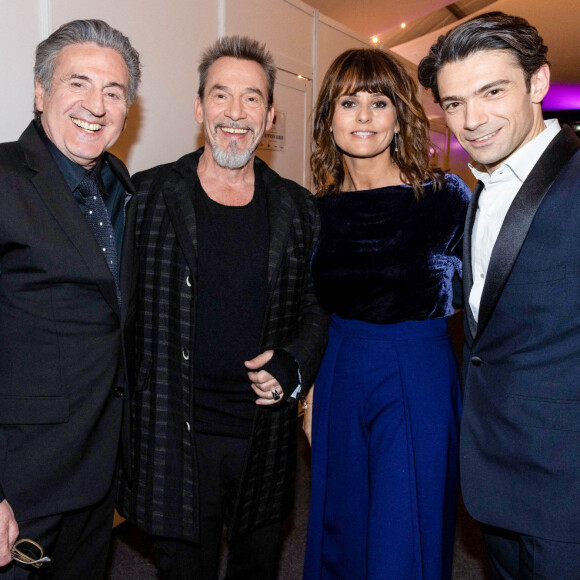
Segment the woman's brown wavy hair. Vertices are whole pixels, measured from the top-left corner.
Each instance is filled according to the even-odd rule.
[[[437,188],[444,178],[441,170],[431,168],[429,164],[429,150],[430,146],[429,123],[417,94],[417,86],[404,67],[391,53],[372,48],[349,49],[337,57],[325,75],[314,110],[313,129],[314,146],[311,161],[316,196],[321,196],[339,193],[345,177],[343,154],[336,145],[332,136],[331,129],[336,102],[339,97],[359,92],[380,93],[389,98],[396,108],[400,131],[398,137],[398,152],[393,139],[390,148],[391,158],[399,167],[402,180],[413,187],[416,199],[422,196],[425,182],[432,181]]]

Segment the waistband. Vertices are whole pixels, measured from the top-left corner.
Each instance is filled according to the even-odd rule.
[[[422,321],[408,321],[391,324],[377,324],[356,320],[343,319],[333,313],[331,320],[331,328],[343,335],[378,340],[401,340],[421,338],[436,338],[445,337],[449,334],[448,329],[447,318],[442,318],[430,319]]]

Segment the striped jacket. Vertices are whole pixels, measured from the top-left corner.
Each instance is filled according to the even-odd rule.
[[[137,244],[140,256],[139,298],[140,304],[137,320],[137,385],[131,403],[131,474],[121,473],[118,510],[140,528],[155,535],[199,541],[199,492],[193,433],[193,371],[196,300],[196,224],[193,194],[198,160],[202,149],[173,162],[138,174],[133,178],[138,191]],[[291,354],[299,365],[303,386],[313,383],[326,343],[328,316],[317,304],[310,272],[310,258],[319,233],[319,219],[314,200],[304,188],[279,176],[257,158],[254,167],[260,170],[266,189],[270,235],[268,262],[268,301],[262,327],[261,350],[282,348]],[[234,513],[229,526],[230,538],[282,519],[289,513],[293,505],[296,453],[297,411],[295,400],[289,398],[276,407],[256,407],[254,425]]]

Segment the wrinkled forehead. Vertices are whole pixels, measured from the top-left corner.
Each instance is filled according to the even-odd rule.
[[[204,96],[208,94],[214,87],[228,87],[238,89],[254,89],[263,93],[266,98],[268,94],[268,83],[265,71],[260,64],[255,61],[230,57],[220,57],[208,68],[207,75],[207,80],[204,92]]]

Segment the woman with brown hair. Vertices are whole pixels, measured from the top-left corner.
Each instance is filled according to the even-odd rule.
[[[314,112],[314,150],[311,161],[321,217],[321,237],[312,265],[318,299],[332,314],[329,343],[314,389],[306,397],[305,429],[309,432],[312,419],[312,495],[304,576],[307,580],[325,578],[450,579],[458,488],[458,438],[460,395],[456,362],[445,319],[452,313],[452,278],[461,272],[463,226],[470,193],[464,181],[429,166],[429,124],[417,96],[417,87],[401,63],[389,53],[373,49],[352,49],[340,55],[327,71]]]

